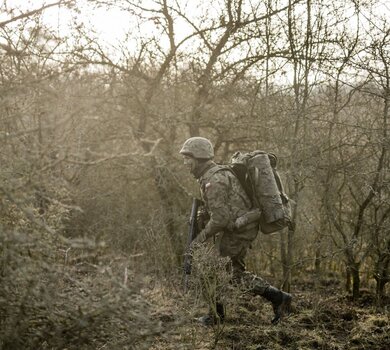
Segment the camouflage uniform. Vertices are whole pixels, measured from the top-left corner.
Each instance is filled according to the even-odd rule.
[[[201,194],[209,220],[195,240],[201,243],[212,237],[218,236],[218,242],[217,247],[221,256],[230,257],[233,271],[233,282],[258,295],[262,296],[272,302],[275,314],[272,323],[277,323],[290,306],[292,298],[290,294],[283,292],[272,286],[265,280],[251,273],[246,271],[244,259],[251,244],[257,236],[259,229],[258,222],[251,223],[237,230],[233,227],[236,219],[249,212],[252,208],[251,202],[235,175],[228,169],[213,162],[214,150],[209,140],[199,137],[192,137],[185,142],[180,152],[185,158],[185,164],[189,166],[192,173],[200,185]],[[201,321],[210,320],[210,316],[207,317]],[[224,317],[223,312],[220,316]]]
[[[233,273],[233,278],[235,282],[243,282],[246,288],[256,291],[256,293],[262,294],[270,284],[263,279],[245,271],[245,264],[244,259],[251,244],[257,236],[259,228],[257,223],[252,223],[239,230],[232,229],[236,219],[251,210],[251,202],[237,179],[231,171],[209,160],[200,171],[198,181],[200,185],[201,195],[210,218],[203,231],[202,235],[207,239],[219,233],[220,234],[217,247],[221,256],[231,258]]]

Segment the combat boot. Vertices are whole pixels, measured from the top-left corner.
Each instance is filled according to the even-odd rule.
[[[271,322],[276,325],[284,315],[288,314],[291,310],[292,295],[288,293],[282,291],[272,286],[268,286],[262,295],[264,298],[271,302],[273,307],[274,313],[274,317]]]
[[[215,312],[210,311],[209,314],[208,314],[196,319],[196,321],[203,325],[204,326],[211,326],[215,325],[219,323],[223,323],[224,322],[225,314],[225,309],[223,304],[221,303],[216,303],[216,314],[213,313]]]

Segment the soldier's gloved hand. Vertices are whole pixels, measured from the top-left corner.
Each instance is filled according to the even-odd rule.
[[[203,230],[206,226],[206,225],[210,218],[208,213],[206,209],[205,209],[203,205],[198,211],[197,216],[198,229]]]
[[[191,243],[191,246],[198,244],[203,243],[207,240],[206,234],[204,230],[202,230],[195,238]]]

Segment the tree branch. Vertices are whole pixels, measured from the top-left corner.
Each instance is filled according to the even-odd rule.
[[[34,15],[43,11],[48,8],[60,5],[68,5],[74,2],[72,1],[74,0],[63,1],[65,0],[61,0],[47,5],[43,5],[42,7],[26,12],[7,20],[0,22],[0,28],[4,27],[8,24],[21,19],[33,16]]]

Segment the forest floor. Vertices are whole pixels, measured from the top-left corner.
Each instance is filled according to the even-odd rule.
[[[28,255],[14,249],[19,246],[15,243],[4,256],[2,267],[5,271],[0,288],[0,349],[9,350],[29,349],[108,350],[201,350],[205,349],[228,350],[309,350],[313,349],[336,350],[390,350],[390,298],[388,285],[386,299],[381,307],[377,306],[373,290],[361,290],[361,297],[355,302],[344,292],[340,276],[324,274],[320,277],[307,271],[301,271],[292,284],[293,312],[277,325],[270,324],[273,315],[272,306],[260,296],[252,297],[231,287],[225,264],[220,265],[227,276],[222,295],[226,297],[226,318],[224,324],[205,328],[195,320],[208,311],[201,295],[202,275],[211,276],[207,268],[215,266],[208,255],[204,255],[205,264],[198,262],[204,254],[194,258],[189,292],[184,293],[181,278],[181,268],[174,274],[172,261],[153,260],[153,254],[125,256],[110,252],[91,254],[85,249],[80,253],[66,255],[67,259],[53,258],[48,263],[42,257],[46,251],[30,250]],[[277,285],[272,275],[263,277]],[[63,251],[58,251],[59,257],[63,257]]]
[[[270,304],[260,297],[252,297],[245,295],[235,299],[234,305],[228,305],[226,320],[223,325],[214,327],[205,327],[196,323],[195,318],[203,314],[207,309],[188,304],[188,299],[184,298],[178,290],[156,286],[143,290],[143,294],[155,307],[154,317],[160,320],[165,331],[154,339],[152,350],[179,349],[273,350],[284,349],[289,350],[322,349],[333,350],[349,349],[386,350],[390,349],[390,307],[388,299],[384,307],[378,308],[375,304],[375,296],[364,290],[358,302],[352,302],[350,297],[342,292],[337,280],[333,278],[318,279],[317,283],[313,284],[314,276],[308,276],[306,281],[301,280],[293,285],[294,303],[294,311],[278,325],[270,325],[273,312]]]
[[[189,291],[184,294],[180,276],[162,268],[157,264],[145,266],[138,261],[141,255],[129,258],[110,255],[100,261],[94,263],[75,261],[62,267],[63,271],[62,279],[52,285],[45,283],[28,305],[22,299],[22,305],[8,310],[10,314],[7,322],[11,325],[7,332],[0,333],[0,349],[69,349],[86,350],[95,349],[178,350],[309,350],[313,349],[334,350],[390,350],[390,298],[388,294],[383,306],[377,307],[374,293],[362,289],[360,299],[354,302],[344,291],[338,276],[317,276],[309,271],[292,282],[293,311],[277,325],[270,324],[273,314],[272,305],[260,296],[252,297],[226,285],[226,318],[223,324],[212,327],[203,327],[195,319],[208,312],[193,272]],[[19,338],[24,347],[13,345]],[[21,313],[14,312],[20,309],[26,314],[21,319]],[[274,283],[272,276],[264,276],[270,282]],[[50,294],[57,298],[52,300]]]

